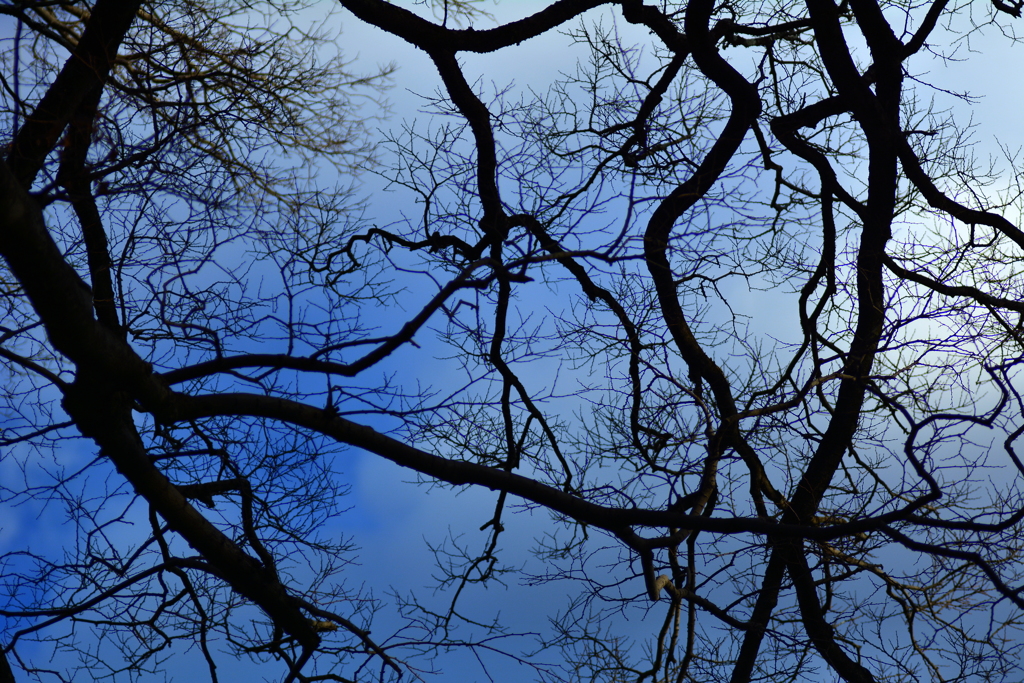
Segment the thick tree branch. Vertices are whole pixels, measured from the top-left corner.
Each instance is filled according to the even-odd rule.
[[[84,98],[105,82],[120,45],[142,3],[138,0],[98,0],[92,11],[84,32],[76,48],[34,111],[28,116],[13,145],[8,160],[12,173],[22,187],[30,187],[49,153],[54,149],[61,134]]]
[[[888,514],[853,522],[825,527],[779,524],[764,518],[716,518],[658,509],[616,508],[595,504],[542,482],[498,468],[432,455],[372,429],[338,416],[334,411],[314,407],[279,397],[239,393],[222,393],[194,396],[177,394],[155,418],[169,423],[215,416],[257,417],[278,420],[316,432],[375,454],[399,465],[453,485],[474,485],[509,493],[544,506],[577,521],[615,533],[632,526],[697,529],[720,533],[747,533],[824,540],[861,533],[902,518],[910,513]]]
[[[152,463],[136,431],[126,397],[107,382],[81,372],[74,385],[65,391],[64,408],[75,421],[82,434],[94,440],[139,495],[146,499],[165,521],[210,563],[233,589],[262,608],[277,625],[295,637],[304,647],[315,648],[319,642],[319,637],[295,602],[270,568],[246,554],[193,507],[182,493]]]
[[[573,19],[590,9],[610,3],[614,0],[559,0],[548,5],[544,10],[523,19],[495,28],[484,30],[468,29],[464,30],[450,29],[425,20],[409,11],[382,0],[340,0],[342,6],[367,23],[381,28],[427,51],[442,50],[455,52],[464,51],[485,53],[499,50],[540,35]]]

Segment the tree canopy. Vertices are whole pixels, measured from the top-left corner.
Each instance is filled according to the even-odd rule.
[[[252,662],[271,681],[520,680],[554,681],[996,681],[1020,675],[1024,644],[1024,465],[1015,448],[1024,428],[1024,284],[1021,188],[1012,139],[995,160],[974,152],[986,120],[970,116],[974,97],[943,82],[946,63],[1007,71],[992,54],[1015,54],[1023,2],[557,0],[502,9],[522,16],[506,22],[482,2],[341,0],[334,16],[319,2],[19,2],[1,4],[3,159],[0,163],[0,505],[12,519],[21,509],[60,526],[47,537],[0,541],[0,681],[173,678],[177,659],[195,652],[210,681],[235,680],[232,662]],[[477,535],[447,537],[424,520],[424,541],[437,559],[414,587],[352,582],[359,556],[372,556],[388,529],[344,533],[349,489],[387,501],[393,489],[372,490],[350,471],[353,453],[396,464],[430,491],[432,504],[462,510]],[[402,67],[346,62],[346,34],[378,30],[411,44],[440,77],[435,91],[402,82]],[[392,82],[418,92],[415,118],[387,120],[386,89]],[[536,612],[530,628],[513,627],[501,613],[518,603]],[[359,183],[371,175],[387,185],[391,213]],[[537,530],[531,546],[505,540],[522,526]],[[475,67],[488,53],[504,59],[499,75]],[[536,586],[557,586],[560,602],[530,598]],[[457,493],[487,491],[486,514]]]

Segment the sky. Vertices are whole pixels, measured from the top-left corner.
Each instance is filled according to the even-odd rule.
[[[436,544],[450,536],[464,538],[472,548],[482,547],[487,535],[478,528],[490,517],[496,494],[470,490],[454,495],[412,483],[414,475],[388,462],[353,450],[345,453],[342,467],[351,486],[351,510],[335,522],[338,533],[352,534],[363,548],[358,563],[348,570],[348,581],[384,591],[391,587],[400,590],[428,587],[433,561],[424,541]],[[979,34],[961,47],[964,57],[973,49],[982,53],[960,62],[934,62],[921,77],[932,77],[950,91],[971,90],[984,95],[970,108],[939,90],[932,93],[939,108],[950,106],[957,117],[971,116],[978,125],[976,136],[978,154],[998,156],[997,138],[1015,150],[1021,145],[1020,118],[1024,96],[1024,83],[1007,42],[989,32]],[[395,63],[398,67],[393,86],[386,95],[392,114],[381,123],[380,135],[400,123],[423,119],[421,94],[430,94],[440,81],[432,64],[415,48],[374,28],[363,25],[341,13],[336,20],[344,52],[353,59],[355,68]],[[566,50],[564,38],[556,33],[497,55],[464,55],[469,71],[501,88],[511,83],[515,89],[541,91],[563,70],[571,70],[580,51]],[[512,584],[507,595],[473,594],[469,604],[480,603],[482,615],[495,603],[503,603],[502,617],[514,630],[539,631],[549,606],[563,599],[559,584],[528,587]],[[756,313],[773,306],[773,292],[736,289],[729,292],[731,302],[749,315],[753,332],[785,341],[791,339],[793,320],[782,316],[761,316]],[[57,541],[51,530],[39,528],[51,520],[38,518],[31,504],[0,511],[0,550],[20,547],[30,539]],[[408,193],[384,190],[384,181],[369,174],[360,178],[362,192],[368,196],[367,215],[383,225],[419,211]],[[508,557],[532,563],[527,551],[549,523],[546,513],[517,513],[501,541]],[[205,670],[196,652],[183,658],[170,660],[168,678],[185,681]],[[544,4],[534,0],[505,0],[492,8],[501,20],[525,15]],[[458,682],[482,680],[479,664],[466,657],[452,664],[445,679]],[[221,680],[275,679],[277,672],[234,664]],[[518,676],[515,666],[499,659],[488,661],[508,681]],[[10,459],[0,458],[0,475],[6,482],[20,474],[11,470]],[[413,355],[398,353],[392,365],[399,373]],[[87,447],[71,455],[72,463],[89,458]],[[415,372],[430,375],[432,370],[416,360]],[[410,308],[416,304],[418,291],[407,297]],[[379,631],[386,632],[389,625],[385,616]],[[446,596],[433,596],[441,604]]]
[[[393,590],[404,594],[414,589],[427,602],[441,608],[451,598],[429,593],[436,570],[427,542],[436,546],[458,538],[476,551],[488,538],[478,527],[492,516],[496,494],[484,491],[438,492],[414,483],[415,474],[379,458],[350,449],[339,466],[352,488],[344,503],[352,509],[330,523],[325,532],[353,538],[363,547],[357,563],[350,566],[344,579],[352,586],[364,586],[380,597]],[[383,138],[389,128],[419,117],[423,94],[429,94],[440,81],[432,64],[410,45],[336,12],[331,22],[337,29],[344,54],[353,60],[353,69],[370,71],[393,62],[399,66],[394,85],[386,94],[391,113],[375,134]],[[63,510],[24,499],[0,511],[0,551],[29,549],[46,554],[58,552],[68,537],[60,527]],[[546,606],[561,600],[561,589],[554,584],[528,588],[512,585],[520,599],[505,602],[500,618],[512,631],[537,632],[546,625]],[[384,182],[371,174],[361,176],[361,194],[369,198],[367,213],[383,226],[418,210],[406,195],[383,191]],[[554,36],[524,45],[516,51],[516,66],[527,67],[531,83],[543,86],[555,75],[549,69],[562,41]],[[524,556],[549,523],[546,513],[517,513],[501,541],[514,561]],[[446,681],[482,681],[481,661],[509,676],[517,669],[503,657],[475,657],[465,653],[449,657]],[[184,681],[206,677],[206,664],[198,651],[185,652],[177,645],[167,662],[167,679]],[[279,680],[281,668],[238,662],[220,670],[220,681]],[[22,471],[17,462],[30,459],[11,452],[0,458],[0,476],[4,482],[40,483],[48,477],[42,469]],[[88,443],[83,442],[62,452],[60,464],[68,470],[87,465],[96,455]],[[481,72],[498,83],[513,77],[523,84],[521,73],[504,73],[504,59],[486,56],[479,60]],[[475,617],[494,618],[496,601],[471,586],[467,604],[480,606]],[[417,371],[430,375],[421,355],[398,351],[389,364],[399,373],[415,362]],[[112,542],[126,546],[138,542],[139,534],[130,523],[107,529]],[[374,635],[388,633],[404,622],[393,618],[388,604],[375,624]],[[515,16],[541,2],[505,2],[496,8],[503,16]],[[403,313],[383,312],[384,325],[401,325]],[[319,22],[330,6],[314,7],[310,18]],[[53,664],[71,663],[73,655],[55,654]],[[10,34],[9,18],[0,16],[0,34]],[[25,643],[23,651],[30,654],[46,649]],[[422,304],[420,296],[409,296],[410,309]],[[574,63],[561,55],[559,59],[570,69]],[[379,428],[387,428],[386,422],[368,421]],[[83,488],[104,487],[101,480]]]
[[[353,572],[392,577],[396,585],[417,585],[429,560],[418,540],[439,538],[439,528],[481,544],[485,536],[476,528],[489,514],[494,494],[468,490],[455,499],[413,486],[394,487],[395,479],[408,479],[400,469],[376,458],[358,457],[353,482],[353,500],[358,516],[352,522],[372,524],[388,537],[383,545],[379,538],[361,556],[362,565]],[[976,123],[976,153],[981,157],[1001,157],[999,141],[1011,146],[1024,144],[1020,131],[1020,114],[1024,98],[1024,77],[1010,66],[1016,63],[1008,41],[988,29],[963,44],[953,61],[934,60],[915,75],[925,82],[930,78],[951,92],[971,91],[979,97],[971,107],[939,90],[930,91],[937,108],[949,108],[956,117],[971,116]],[[403,122],[424,121],[422,95],[431,93],[440,83],[432,64],[415,48],[374,28],[363,26],[341,15],[344,49],[360,63],[373,64],[397,63],[395,84],[387,96],[393,112],[381,129],[395,128]],[[516,50],[495,55],[462,55],[470,82],[478,75],[483,89],[512,87],[513,92],[541,92],[562,72],[572,72],[576,59],[586,59],[585,51],[568,49],[564,37],[556,34],[522,44]],[[736,310],[747,315],[752,333],[785,342],[793,340],[798,327],[791,308],[777,308],[778,293],[745,287],[737,281],[725,293]],[[504,603],[513,609],[502,614],[516,628],[533,631],[552,599],[558,600],[558,584],[539,587],[510,586],[516,598]],[[546,515],[517,515],[503,544],[509,557],[525,557],[535,535],[545,527]],[[400,191],[382,192],[371,175],[362,179],[371,196],[370,214],[385,223],[391,215],[417,213]],[[504,0],[494,10],[499,19],[506,20],[527,14],[544,3]],[[468,661],[448,671],[451,680],[467,681],[480,680],[474,662]],[[643,32],[620,21],[621,32],[643,42]],[[639,636],[653,624],[642,621],[622,628]],[[502,680],[513,680],[512,670],[505,669]],[[489,597],[482,593],[477,599],[488,603]],[[661,615],[650,614],[655,625]]]

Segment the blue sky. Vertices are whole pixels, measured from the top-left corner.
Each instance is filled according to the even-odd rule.
[[[327,528],[351,536],[360,547],[359,563],[346,570],[346,581],[371,587],[376,592],[418,590],[426,599],[445,605],[449,596],[430,593],[433,559],[426,544],[440,544],[450,537],[462,538],[471,549],[480,549],[487,537],[478,527],[490,517],[496,494],[472,490],[456,493],[411,483],[415,475],[381,459],[351,449],[337,458],[351,488],[350,509]],[[929,75],[950,90],[972,89],[984,97],[971,108],[937,91],[934,98],[938,108],[951,107],[957,116],[972,116],[977,124],[977,149],[980,155],[998,155],[997,137],[1015,149],[1020,145],[1019,120],[1024,88],[1007,41],[991,32],[979,34],[961,49],[981,52],[960,63],[933,63]],[[425,121],[419,94],[430,94],[439,82],[435,69],[425,56],[405,42],[339,14],[340,42],[357,69],[394,62],[399,67],[387,96],[393,114],[381,124],[382,129],[397,129],[403,121]],[[512,83],[517,90],[542,92],[560,70],[571,71],[584,50],[567,50],[564,36],[551,35],[498,55],[464,55],[468,73],[480,75],[487,90],[491,80],[500,88]],[[507,591],[498,587],[471,589],[466,603],[479,610],[479,619],[499,611],[512,629],[539,632],[552,605],[564,599],[559,583],[526,587],[515,578]],[[64,535],[56,529],[60,510],[40,514],[33,501],[1,510],[0,549],[21,548],[30,540],[52,549],[60,545]],[[792,317],[758,315],[774,305],[777,294],[734,286],[728,292],[730,300],[747,319],[753,334],[790,342],[793,323]],[[512,514],[502,539],[505,559],[534,571],[542,569],[527,552],[550,523],[545,512]],[[368,199],[367,219],[383,226],[419,212],[410,194],[399,190],[384,192],[382,180],[369,174],[359,179]],[[446,387],[445,365],[430,366],[413,348],[398,352],[384,368],[405,380],[423,378],[438,388]],[[195,651],[186,658],[169,660],[167,677],[186,681],[205,672]],[[465,681],[483,680],[479,663],[459,655],[448,666],[446,680]],[[225,682],[265,677],[274,681],[278,670],[229,665],[221,673]],[[502,19],[523,15],[544,3],[506,0],[492,10]],[[416,309],[428,294],[412,285],[400,298],[407,312]],[[91,451],[85,446],[67,452],[67,467],[86,461]],[[508,680],[521,673],[499,657],[489,662]],[[374,633],[386,633],[400,623],[391,619],[386,608]],[[631,622],[620,624],[627,632],[644,630],[643,613],[636,611]],[[403,312],[380,311],[383,324],[401,324]],[[10,457],[0,461],[0,474],[6,482],[19,473],[12,471]],[[542,369],[524,378],[540,385],[550,380]],[[124,528],[124,536],[130,539],[133,530]],[[570,373],[562,381],[572,383]]]

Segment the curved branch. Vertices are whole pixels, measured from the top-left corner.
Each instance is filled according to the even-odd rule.
[[[346,364],[320,360],[315,357],[325,352],[323,348],[311,357],[304,358],[278,354],[247,354],[236,356],[223,357],[163,373],[160,378],[169,385],[177,384],[209,375],[247,367],[287,369],[309,372],[316,372],[351,377],[383,360],[405,343],[409,342],[435,312],[441,308],[450,296],[462,288],[485,286],[489,279],[479,282],[470,280],[470,276],[477,268],[491,264],[491,259],[481,259],[466,266],[460,274],[435,294],[419,313],[403,325],[398,332],[387,338],[376,348],[355,362]]]
[[[825,527],[804,524],[778,523],[767,518],[749,517],[715,518],[660,509],[618,508],[595,504],[539,481],[501,469],[430,454],[368,427],[343,418],[334,412],[278,397],[244,393],[221,393],[195,396],[176,394],[162,412],[155,414],[156,420],[167,423],[217,416],[258,417],[278,420],[312,431],[375,454],[401,466],[453,485],[473,485],[509,493],[538,504],[581,523],[603,529],[617,535],[628,527],[639,526],[657,528],[692,529],[727,534],[749,533],[774,537],[825,540],[868,532],[904,518],[910,513],[901,512]]]
[[[916,271],[912,271],[902,267],[887,253],[883,258],[885,266],[894,274],[906,280],[912,281],[940,294],[951,297],[967,297],[985,306],[1015,311],[1019,313],[1024,313],[1024,302],[993,296],[971,286],[946,284],[925,276]]]
[[[482,30],[467,29],[463,30],[451,29],[432,23],[404,9],[380,0],[341,0],[341,4],[359,18],[367,23],[381,28],[427,51],[441,49],[457,52],[462,51],[485,53],[511,46],[540,35],[575,18],[590,9],[613,2],[613,0],[558,0],[536,14],[492,29]]]

